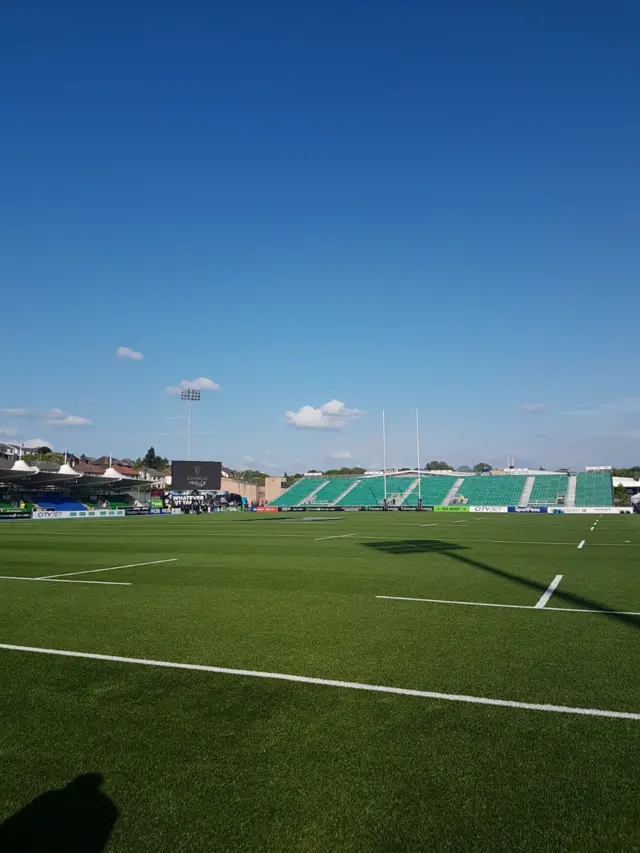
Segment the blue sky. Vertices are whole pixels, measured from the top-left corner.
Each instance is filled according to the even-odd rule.
[[[193,456],[278,472],[338,464],[380,465],[380,409],[387,411],[389,465],[415,464],[414,409],[421,411],[423,456],[461,464],[504,462],[507,453],[532,466],[639,463],[640,403],[634,354],[640,222],[638,5],[631,2],[360,2],[219,4],[114,2],[107,4],[37,0],[5,9],[0,40],[2,91],[0,267],[3,301],[0,437],[37,438],[87,454],[141,455],[151,443],[159,453],[180,459],[186,452],[184,405],[168,389],[186,380],[209,380],[194,411]],[[122,346],[143,356],[116,355]]]

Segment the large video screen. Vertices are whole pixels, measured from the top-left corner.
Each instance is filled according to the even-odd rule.
[[[211,461],[189,461],[179,460],[172,462],[172,489],[180,491],[197,490],[218,491],[221,487],[221,462]]]

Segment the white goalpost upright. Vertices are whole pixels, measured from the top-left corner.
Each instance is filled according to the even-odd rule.
[[[416,409],[416,441],[417,463],[418,485],[418,501],[420,507],[421,501],[421,489],[420,466],[420,442],[419,419],[419,411],[420,410]]]
[[[383,476],[384,498],[384,505],[386,508],[387,498],[387,473],[386,450],[386,434],[385,415],[385,411],[382,409],[382,430],[383,452]]]

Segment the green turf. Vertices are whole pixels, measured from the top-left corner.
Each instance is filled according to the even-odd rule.
[[[73,579],[131,582],[131,587],[0,580],[1,643],[281,673],[543,704],[639,712],[640,618],[633,616],[481,607],[384,600],[376,595],[534,605],[557,573],[564,576],[548,607],[640,611],[640,518],[605,515],[591,532],[594,516],[524,516],[355,513],[304,517],[242,515],[0,523],[1,575],[30,577],[174,558],[172,562],[77,576]],[[91,771],[104,775],[104,790],[118,810],[108,851],[514,851],[640,851],[640,814],[636,796],[640,721],[576,716],[218,674],[0,650],[0,821],[15,815],[37,797]]]

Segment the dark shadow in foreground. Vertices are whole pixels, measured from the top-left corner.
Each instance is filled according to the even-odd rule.
[[[108,796],[101,790],[103,779],[99,773],[81,775],[63,788],[45,792],[0,825],[0,853],[99,853],[104,850],[118,816],[117,808]]]
[[[362,542],[365,546],[387,554],[404,555],[426,553],[438,553],[444,556],[526,587],[542,595],[548,588],[548,583],[541,583],[526,577],[523,577],[472,558],[456,551],[469,550],[466,546],[439,540],[421,539],[407,540],[372,541]],[[554,590],[553,598],[579,609],[602,611],[602,615],[636,628],[640,628],[640,616],[617,612],[603,604],[567,591],[560,586]]]

